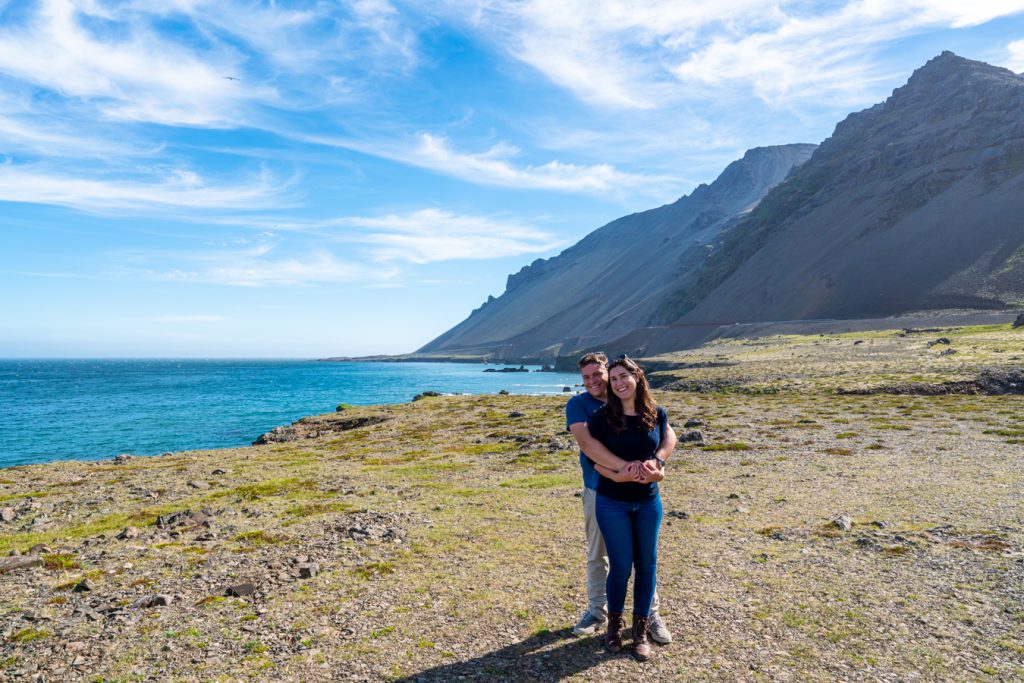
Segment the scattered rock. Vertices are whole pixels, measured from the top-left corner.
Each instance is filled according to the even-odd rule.
[[[0,574],[8,573],[17,570],[40,566],[43,564],[43,560],[35,556],[16,556],[7,558],[0,558]]]
[[[943,337],[927,342],[927,347],[930,348],[936,345],[948,345],[952,342],[947,338]]]
[[[133,602],[130,606],[133,609],[147,608],[170,605],[173,600],[173,596],[165,594],[150,594],[152,595],[143,596]]]
[[[886,394],[934,396],[959,394],[972,395],[995,395],[1024,394],[1024,368],[1012,368],[1008,369],[984,369],[975,380],[955,381],[940,383],[909,383],[868,388],[837,389],[837,394],[852,395],[863,395]],[[938,355],[942,355],[955,349],[948,349]]]
[[[26,527],[27,529],[35,531],[43,528],[51,524],[51,520],[47,514],[41,514],[33,518]]]
[[[691,418],[686,421],[684,425],[685,429],[691,429],[695,427],[699,427],[704,425],[703,420],[696,418]]]
[[[568,386],[563,386],[562,391],[564,393],[570,393],[572,392],[572,388]]]
[[[733,500],[737,500],[741,497],[736,493],[732,493],[727,496],[728,499]]]
[[[189,480],[186,484],[190,487],[198,490],[202,490],[209,489],[210,485],[206,482],[199,480]]]
[[[134,456],[130,454],[119,454],[113,459],[116,464],[124,464],[132,460]]]
[[[350,430],[381,423],[391,419],[383,415],[366,416],[336,419],[304,418],[288,426],[278,426],[254,440],[253,445],[264,445],[274,443],[281,443],[317,437],[338,432]],[[412,400],[417,400],[425,395],[441,395],[436,392],[425,392]]]
[[[227,470],[221,468],[217,468],[211,472],[211,475],[219,476],[228,474]]]
[[[847,532],[852,530],[853,523],[851,518],[847,515],[842,515],[832,521],[832,526],[843,531]]]
[[[0,521],[7,522],[11,522],[15,520],[16,516],[14,509],[9,507],[4,508],[0,509]]]
[[[414,402],[430,397],[439,397],[442,395],[440,392],[429,390],[420,393],[413,397],[412,401]]]
[[[508,415],[509,418],[514,418],[512,419],[526,417],[526,413],[524,413],[520,411],[511,411]]]
[[[948,356],[956,354],[958,352],[954,349],[950,348],[942,351],[937,355],[940,356]]]
[[[404,541],[406,534],[405,530],[397,524],[397,517],[369,511],[351,515],[349,523],[338,528],[346,538],[358,541],[367,541],[400,543]]]
[[[227,587],[225,590],[225,595],[236,597],[243,597],[251,595],[256,592],[256,586],[251,583],[247,582]]]
[[[501,389],[498,393],[498,395],[509,395],[509,394],[508,390],[504,389]]]
[[[740,383],[734,380],[715,379],[711,380],[702,379],[698,380],[684,379],[679,379],[668,383],[660,387],[653,387],[668,391],[696,393],[708,393],[723,392],[740,386]]]
[[[1020,313],[1016,318],[1012,324],[1012,327],[1016,329],[1017,328],[1024,327],[1024,313]]]
[[[204,526],[209,527],[213,516],[213,512],[205,509],[195,513],[190,510],[180,511],[159,516],[156,523],[157,527],[165,530],[192,527]]]
[[[671,511],[667,513],[668,516],[680,519],[685,520],[689,519],[689,514],[684,511]]]
[[[319,572],[319,565],[315,562],[308,562],[297,565],[298,576],[303,579],[307,579],[315,577]]]
[[[123,540],[136,538],[141,534],[138,528],[133,526],[129,526],[122,530],[115,538]]]
[[[90,592],[94,589],[92,585],[87,579],[83,579],[72,587],[72,592],[79,593],[86,592]]]
[[[678,437],[679,443],[686,443],[690,442],[695,443],[704,443],[704,438],[702,432],[697,430],[686,432]]]
[[[28,554],[33,555],[49,554],[53,553],[52,549],[44,544],[39,543],[30,547]]]

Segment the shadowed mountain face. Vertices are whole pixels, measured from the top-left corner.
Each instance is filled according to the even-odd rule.
[[[749,150],[741,160],[731,163],[712,185],[702,185],[672,204],[620,218],[600,228],[554,258],[537,260],[508,278],[506,290],[499,298],[492,298],[461,323],[422,348],[419,353],[482,352],[501,358],[535,357],[549,358],[620,336],[656,320],[667,296],[688,284],[695,265],[707,259],[709,243],[753,208],[765,193],[809,157],[815,145],[798,144]]]
[[[613,221],[553,259],[538,261],[510,277],[506,292],[473,313],[468,319],[420,350],[426,352],[486,351],[498,357],[551,357],[589,348],[657,353],[697,345],[721,333],[724,324],[793,320],[875,318],[925,310],[1003,308],[1024,302],[1024,78],[1009,71],[945,52],[922,67],[884,102],[847,117],[816,150],[811,144],[755,149],[729,166],[717,180],[673,204]]]
[[[673,293],[664,312],[666,321],[693,323],[713,318],[743,322],[817,318],[863,318],[942,308],[1002,308],[1024,300],[1024,79],[1010,71],[944,53],[921,68],[885,102],[848,117],[801,168],[771,193],[743,223],[723,239],[693,282]]]

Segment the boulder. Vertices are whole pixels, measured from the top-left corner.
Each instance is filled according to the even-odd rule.
[[[0,558],[0,575],[18,570],[40,566],[44,563],[41,557],[35,556],[17,556],[13,557]]]
[[[853,522],[851,517],[847,515],[841,515],[833,520],[831,524],[833,527],[843,531],[848,532],[852,530]]]
[[[152,595],[143,596],[136,600],[131,605],[132,609],[148,608],[169,605],[173,600],[173,596],[165,594],[150,594]]]
[[[442,393],[430,390],[422,392],[413,397],[412,401],[418,401],[430,397],[440,397]]]
[[[703,433],[697,430],[692,430],[684,433],[678,437],[678,443],[686,443],[690,442],[695,443],[704,443]]]

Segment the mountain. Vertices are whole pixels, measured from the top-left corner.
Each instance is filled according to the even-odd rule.
[[[720,243],[698,276],[671,296],[663,320],[686,324],[713,318],[742,321],[877,317],[919,310],[950,308],[1005,308],[1024,299],[1024,79],[1010,71],[945,52],[922,67],[885,102],[846,118],[803,167],[767,196],[749,217]]]
[[[420,350],[424,352],[473,351],[503,358],[564,356],[587,347],[652,354],[696,345],[738,324],[829,319],[860,319],[948,309],[1002,309],[1024,303],[1024,76],[945,51],[914,72],[886,101],[848,116],[820,146],[801,145],[753,150],[732,165],[710,186],[702,186],[672,205],[622,218],[601,228],[555,258],[538,261],[510,277],[505,294],[486,303],[463,322]]]
[[[754,208],[765,193],[811,156],[815,145],[795,144],[753,149],[727,167],[711,185],[704,184],[672,204],[623,217],[606,224],[554,258],[536,260],[508,278],[505,292],[474,311],[466,320],[420,349],[417,354],[480,354],[498,358],[548,358],[628,333],[639,326],[650,325],[658,316],[667,295],[688,285],[695,267],[707,258],[709,243]]]

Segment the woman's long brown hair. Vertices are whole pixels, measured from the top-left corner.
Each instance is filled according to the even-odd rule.
[[[634,404],[641,428],[646,431],[653,429],[657,423],[657,406],[651,394],[643,369],[625,355],[607,364],[609,373],[615,367],[620,366],[626,369],[635,378],[637,386]],[[609,382],[608,400],[605,407],[605,411],[610,425],[615,432],[622,432],[625,428],[625,415],[621,399],[611,390]]]

